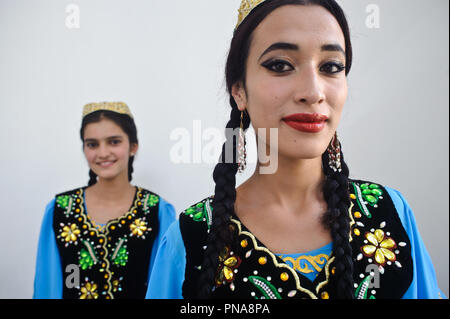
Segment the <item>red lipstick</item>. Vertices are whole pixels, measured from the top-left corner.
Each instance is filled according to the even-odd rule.
[[[329,119],[327,116],[315,113],[314,114],[303,113],[293,114],[282,119],[288,125],[296,130],[308,133],[317,133],[323,130],[325,126],[325,122]]]

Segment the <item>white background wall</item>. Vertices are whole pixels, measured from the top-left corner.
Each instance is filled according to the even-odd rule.
[[[83,157],[79,135],[82,105],[95,101],[126,101],[136,116],[141,148],[135,163],[134,183],[153,190],[175,205],[178,212],[213,192],[212,165],[204,163],[176,164],[171,161],[170,150],[176,142],[169,138],[175,128],[185,128],[194,135],[193,120],[201,120],[202,132],[208,128],[223,129],[230,113],[224,82],[224,63],[235,23],[240,0],[177,0],[165,1],[143,0],[0,0],[0,204],[0,298],[30,298],[32,294],[37,240],[45,206],[56,193],[85,185],[88,179],[88,167]],[[340,0],[350,21],[354,50],[354,66],[349,78],[350,92],[339,131],[352,177],[372,180],[400,190],[414,210],[421,234],[433,260],[441,289],[448,295],[449,245],[449,192],[448,55],[448,1],[390,0]],[[74,3],[80,10],[80,27],[73,29],[66,27],[66,6]],[[380,28],[370,29],[366,24],[368,4],[376,4],[380,10]],[[251,165],[238,181],[243,181],[252,171]],[[206,147],[208,141],[194,140]]]

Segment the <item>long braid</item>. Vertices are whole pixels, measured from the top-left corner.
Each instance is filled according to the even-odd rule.
[[[89,176],[90,178],[88,182],[88,187],[93,185],[97,183],[97,176],[91,168],[89,171]]]
[[[337,298],[342,299],[353,299],[353,271],[352,248],[349,241],[350,225],[350,219],[348,211],[350,203],[348,185],[349,170],[344,160],[343,154],[341,151],[341,158],[342,172],[335,172],[329,167],[328,160],[328,152],[325,152],[322,157],[323,166],[326,178],[323,188],[323,194],[328,206],[328,209],[323,218],[324,224],[330,229],[333,242],[333,253],[335,257],[335,280],[337,292]]]
[[[336,269],[333,282],[337,285],[338,298],[353,298],[353,269],[352,252],[349,240],[350,223],[348,213],[349,202],[348,181],[349,172],[342,153],[341,158],[343,171],[337,174],[328,167],[328,155],[326,151],[322,156],[324,172],[327,178],[323,186],[324,197],[328,205],[328,209],[323,218],[324,224],[328,226],[332,235]],[[260,23],[274,10],[284,5],[294,4],[299,5],[318,5],[323,7],[331,13],[337,20],[344,34],[345,39],[346,75],[351,71],[353,52],[350,37],[350,32],[344,12],[337,2],[333,0],[279,0],[277,1],[265,1],[252,11],[235,31],[231,43],[226,66],[226,78],[228,93],[232,96],[232,86],[239,82],[243,83],[245,88],[246,78],[246,64],[251,44],[251,35]],[[215,200],[211,233],[208,240],[208,247],[205,252],[205,259],[202,266],[204,271],[200,284],[200,296],[205,297],[209,296],[218,264],[218,255],[227,239],[225,226],[232,211],[235,199],[235,176],[237,168],[236,164],[230,165],[217,164],[214,173],[214,179],[216,183]],[[227,127],[238,127],[238,117],[237,110],[232,110],[232,115]],[[248,128],[250,119],[246,116],[244,127]],[[230,98],[232,107],[237,108],[233,98]],[[220,239],[219,243],[214,243],[213,239]],[[222,158],[225,150],[224,144]]]
[[[134,171],[133,164],[135,156],[131,156],[129,159],[128,164],[128,179],[130,183],[132,180],[132,175]]]
[[[211,296],[212,289],[216,273],[219,263],[219,255],[226,246],[233,247],[233,234],[229,227],[231,215],[234,213],[234,206],[236,199],[236,174],[238,170],[238,165],[236,161],[237,137],[231,132],[240,126],[240,112],[235,104],[234,99],[230,99],[232,109],[230,119],[226,127],[226,135],[227,139],[223,145],[222,149],[221,160],[214,169],[213,178],[215,182],[215,192],[212,205],[213,211],[212,225],[208,235],[207,246],[204,255],[202,266],[202,273],[199,280],[199,287],[198,296],[205,299]],[[226,152],[232,150],[233,156],[233,163],[227,163],[228,157]],[[248,116],[244,116],[244,130],[248,128],[250,121]]]

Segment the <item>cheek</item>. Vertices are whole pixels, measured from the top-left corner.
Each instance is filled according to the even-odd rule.
[[[343,110],[348,94],[348,90],[347,81],[343,81],[330,85],[327,89],[326,95],[328,103],[331,107],[331,111],[334,113],[334,117],[339,120]]]
[[[117,158],[122,160],[123,161],[128,161],[128,160],[130,156],[130,149],[129,145],[121,145],[120,147],[116,147],[113,152]]]
[[[95,151],[90,150],[85,148],[84,150],[84,154],[88,163],[91,163],[95,161],[96,156]]]
[[[247,88],[248,100],[248,108],[252,121],[252,125],[257,128],[260,127],[278,127],[282,109],[283,111],[283,105],[286,105],[289,101],[291,89],[287,83],[285,83],[279,79],[272,78],[272,79],[263,78],[258,81],[253,81],[251,86]]]

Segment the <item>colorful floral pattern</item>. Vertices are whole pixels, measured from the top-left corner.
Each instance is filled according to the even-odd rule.
[[[366,202],[370,205],[374,207],[377,205],[379,200],[382,199],[383,191],[381,190],[379,185],[365,183],[360,186],[360,187],[362,191],[362,196]]]
[[[365,236],[369,243],[369,244],[363,246],[361,249],[363,253],[366,257],[373,257],[378,265],[384,266],[387,260],[392,262],[396,260],[395,254],[393,251],[397,246],[395,242],[392,238],[386,236],[383,230],[378,229],[373,232],[367,232]]]
[[[211,225],[212,216],[211,218],[211,209],[210,204],[211,206],[210,200],[212,199],[207,199],[195,205],[190,207],[184,211],[184,214],[191,217],[194,221],[199,222],[206,222],[208,226],[209,229]]]
[[[78,237],[79,236],[81,232],[79,229],[76,224],[70,224],[68,225],[62,225],[62,228],[60,236],[66,243],[71,243],[69,244],[75,243],[76,245]]]
[[[136,292],[132,290],[135,285],[131,283],[137,279],[144,284],[141,273],[148,272],[137,272],[129,266],[132,259],[138,253],[130,253],[129,246],[134,247],[136,241],[148,241],[148,245],[138,247],[152,247],[152,242],[155,238],[155,234],[152,228],[157,227],[157,222],[159,197],[151,192],[138,188],[134,202],[129,211],[119,218],[112,220],[102,227],[98,227],[85,212],[84,199],[84,189],[75,190],[56,197],[56,201],[53,226],[58,239],[58,244],[63,266],[70,264],[79,264],[80,276],[86,278],[86,282],[76,289],[63,288],[63,298],[73,298],[92,299],[103,298],[107,299],[124,296],[125,290],[127,295],[133,296]],[[151,250],[145,248],[145,256],[150,260]],[[134,278],[127,281],[128,276]],[[138,252],[139,256],[142,256],[142,252]]]
[[[240,266],[241,260],[239,257],[235,256],[233,252],[226,246],[219,257],[219,264],[218,273],[216,277],[216,285],[219,286],[226,282],[231,283],[234,279],[234,271]]]
[[[155,195],[152,194],[148,197],[147,201],[147,205],[151,207],[154,207],[159,201],[159,197]]]
[[[146,222],[140,219],[136,219],[130,226],[130,228],[132,235],[139,237],[143,236],[146,231],[148,230]]]
[[[80,290],[81,294],[80,295],[80,299],[98,299],[99,295],[97,289],[98,288],[97,284],[96,284],[92,282],[88,282],[83,286],[82,286]]]

